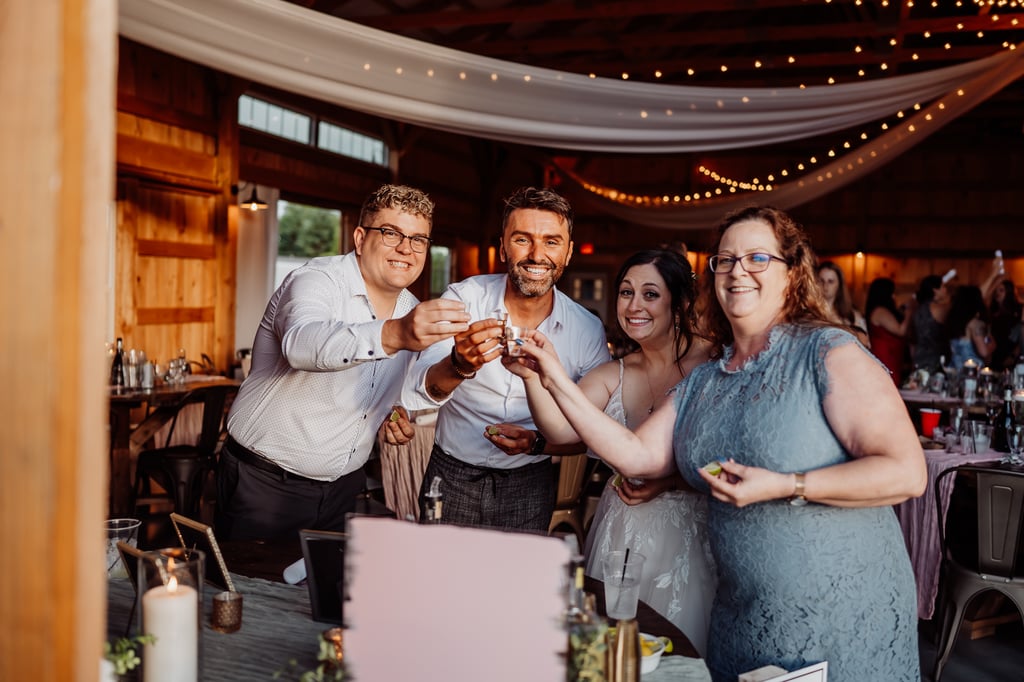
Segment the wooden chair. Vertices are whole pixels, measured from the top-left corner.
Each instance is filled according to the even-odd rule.
[[[555,507],[549,524],[548,535],[552,534],[556,529],[563,525],[568,526],[575,534],[582,552],[585,535],[583,521],[582,495],[592,467],[592,463],[600,460],[593,460],[585,454],[559,457],[559,476]]]
[[[215,470],[216,454],[223,433],[226,412],[238,390],[238,385],[225,384],[198,388],[187,393],[180,399],[163,447],[144,450],[139,454],[133,491],[133,507],[148,506],[160,502],[170,502],[177,513],[196,519],[207,475]],[[202,404],[202,425],[194,443],[170,445],[181,410],[192,404]],[[153,481],[167,493],[160,495],[153,492]]]
[[[966,608],[976,595],[993,589],[1010,600],[1020,613],[1024,615],[1024,548],[1021,537],[1024,508],[1024,469],[1010,469],[978,464],[961,466],[944,471],[937,477],[935,486],[943,569],[944,587],[937,622],[940,629],[933,679],[937,682],[954,645]],[[968,538],[977,551],[973,557],[953,550],[965,545],[959,534],[970,533],[973,529],[952,523],[947,530],[942,522],[942,503],[939,483],[944,476],[967,474],[975,477],[977,484],[977,512],[976,537]]]

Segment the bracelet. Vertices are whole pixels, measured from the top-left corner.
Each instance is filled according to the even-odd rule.
[[[456,347],[453,345],[450,357],[451,364],[455,372],[462,380],[466,380],[474,378],[476,375],[476,371],[464,372],[459,366]]]
[[[794,489],[793,494],[789,499],[789,503],[794,506],[805,506],[808,502],[805,495],[805,472],[795,472]]]

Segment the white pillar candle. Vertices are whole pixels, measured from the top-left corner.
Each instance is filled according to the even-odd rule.
[[[155,638],[155,642],[144,646],[144,682],[195,682],[198,678],[198,595],[195,589],[186,585],[180,585],[172,578],[168,585],[160,585],[145,592],[142,602],[144,631]]]

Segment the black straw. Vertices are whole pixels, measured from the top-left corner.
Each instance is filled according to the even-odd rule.
[[[626,569],[628,562],[630,548],[627,547],[625,551],[623,567],[620,579],[620,585],[624,583],[626,573]]]

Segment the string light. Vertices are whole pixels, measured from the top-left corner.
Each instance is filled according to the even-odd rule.
[[[642,195],[629,193],[581,179],[581,184],[586,190],[618,203],[651,207],[696,203],[726,194],[736,194],[740,192],[771,192],[777,189],[776,177],[787,178],[794,176],[792,181],[801,183],[807,181],[796,176],[798,172],[806,175],[807,169],[818,164],[818,155],[811,155],[804,160],[795,162],[792,172],[789,168],[781,168],[765,176],[765,182],[757,177],[745,180],[729,177],[704,164],[698,165],[698,172],[717,186],[709,190],[697,191],[684,195]],[[839,169],[816,174],[810,179],[816,182],[824,182],[854,169],[856,165],[862,165],[865,161],[863,154]],[[870,133],[865,129],[855,137],[863,144],[871,139]],[[848,153],[855,149],[854,143],[845,139],[839,146]],[[914,134],[919,129],[912,123],[907,123],[904,128],[908,134]],[[833,160],[838,156],[833,147],[822,154]],[[880,133],[890,130],[890,124],[884,121],[879,124]],[[865,155],[874,159],[878,152],[870,149]],[[893,115],[899,119],[905,118],[905,113],[900,111]],[[914,111],[920,111],[922,106],[919,102],[913,105]],[[943,111],[946,105],[940,102],[935,107]],[[925,116],[925,122],[931,122],[934,118],[929,114]],[[964,96],[964,90],[958,89],[956,95]]]

